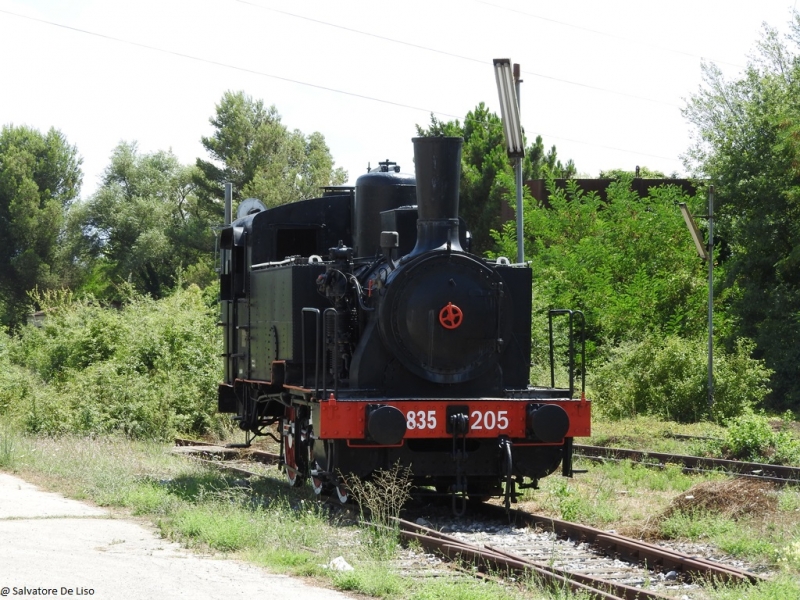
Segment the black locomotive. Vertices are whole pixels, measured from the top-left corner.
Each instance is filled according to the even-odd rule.
[[[573,389],[529,386],[530,357],[531,271],[527,265],[512,265],[506,260],[490,261],[469,253],[467,228],[458,215],[462,138],[414,138],[416,179],[387,161],[358,179],[355,188],[327,188],[323,196],[264,210],[255,200],[240,206],[239,218],[224,227],[220,234],[221,324],[224,334],[224,380],[219,387],[219,411],[234,413],[249,442],[278,423],[284,469],[292,486],[310,480],[316,492],[335,491],[345,501],[348,476],[364,477],[398,463],[411,468],[416,485],[457,496],[483,499],[505,493],[507,503],[517,487],[533,485],[562,465],[563,475],[571,475],[572,438],[590,433],[590,404],[582,393],[575,399]]]

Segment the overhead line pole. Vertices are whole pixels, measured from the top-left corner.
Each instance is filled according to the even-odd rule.
[[[515,168],[517,233],[517,264],[522,264],[524,260],[524,247],[522,187],[522,160],[524,156],[524,141],[520,119],[520,105],[519,101],[520,83],[520,65],[511,63],[510,59],[493,59],[500,104],[504,137],[508,156]]]
[[[516,261],[519,265],[525,261],[524,253],[523,210],[523,158],[519,155],[516,159],[515,170],[516,190],[517,224],[517,257]],[[520,65],[516,62],[513,66],[513,72],[518,110],[521,115],[520,85],[522,81],[520,78]]]
[[[709,408],[713,406],[714,396],[713,355],[713,258],[714,239],[713,237],[714,231],[713,227],[714,217],[714,186],[709,186],[708,199],[708,228],[709,232],[708,243],[708,348],[708,402]]]
[[[713,251],[714,241],[713,232],[714,210],[714,185],[708,189],[708,214],[699,218],[708,218],[708,243],[704,244],[702,235],[687,207],[686,203],[679,203],[679,207],[695,245],[697,252],[701,259],[708,261],[708,347],[707,351],[708,357],[708,381],[707,386],[708,390],[707,401],[709,409],[713,406],[714,396],[713,355]]]

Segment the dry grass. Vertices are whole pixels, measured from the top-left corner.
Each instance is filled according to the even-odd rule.
[[[744,479],[735,479],[719,481],[704,481],[692,487],[688,492],[678,495],[672,502],[662,516],[666,518],[677,512],[688,513],[699,512],[719,515],[734,520],[744,516],[753,515],[764,516],[775,513],[778,507],[778,501],[775,488],[772,484]]]

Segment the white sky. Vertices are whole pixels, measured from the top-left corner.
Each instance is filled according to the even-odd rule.
[[[765,22],[784,31],[797,0],[600,1],[596,0],[409,0],[383,3],[348,0],[0,0],[0,125],[28,125],[43,131],[55,126],[83,156],[83,197],[94,191],[114,147],[121,141],[137,141],[141,152],[171,149],[184,164],[206,155],[199,138],[212,132],[209,120],[225,90],[240,90],[277,108],[288,128],[324,134],[337,165],[347,169],[352,183],[368,166],[389,157],[411,173],[415,124],[427,125],[431,111],[444,120],[463,117],[481,101],[499,113],[492,58],[510,58],[522,66],[521,113],[528,140],[541,133],[546,147],[555,144],[562,161],[572,157],[580,173],[596,177],[601,169],[645,167],[684,174],[680,156],[690,145],[690,129],[679,110],[699,87],[701,57],[715,62],[731,77],[741,72]]]

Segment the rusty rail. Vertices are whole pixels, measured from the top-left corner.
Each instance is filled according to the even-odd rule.
[[[583,541],[629,562],[645,563],[651,567],[659,567],[665,570],[673,570],[683,572],[690,580],[697,577],[719,581],[759,583],[765,580],[759,575],[705,559],[694,557],[646,542],[607,532],[588,526],[515,510],[507,512],[503,507],[487,504],[479,507],[484,513],[498,519],[509,518],[515,523],[552,532],[562,537]]]
[[[397,519],[401,537],[406,540],[414,540],[429,551],[437,553],[451,560],[458,560],[470,567],[476,566],[492,572],[505,572],[529,575],[545,584],[562,588],[566,587],[574,591],[587,593],[590,597],[602,600],[664,600],[670,597],[657,592],[641,589],[583,574],[574,573],[545,564],[527,559],[490,546],[480,547],[468,544],[456,538],[408,521]]]
[[[662,466],[668,464],[682,465],[686,471],[697,472],[721,471],[741,477],[747,477],[782,484],[800,484],[800,468],[762,463],[737,461],[722,459],[681,455],[616,448],[579,445],[573,445],[575,454],[590,458],[621,460],[629,460],[647,465],[651,461],[657,461],[654,466]]]

